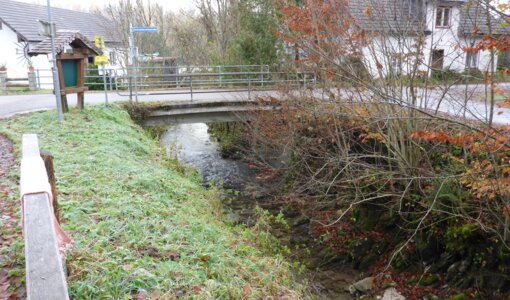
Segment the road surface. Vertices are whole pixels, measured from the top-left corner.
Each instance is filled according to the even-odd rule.
[[[56,108],[56,102],[54,94],[27,94],[25,95],[4,95],[0,96],[0,118],[6,118],[18,114]],[[264,91],[258,92],[253,91],[250,93],[243,91],[230,92],[220,91],[213,91],[206,93],[193,93],[193,101],[223,101],[245,99],[258,94],[262,94],[273,93]],[[139,102],[154,101],[176,101],[191,100],[190,94],[152,95],[142,95],[139,96]],[[89,92],[85,94],[85,105],[91,105],[105,103],[105,97],[103,92]],[[108,95],[109,102],[129,101],[129,97],[113,92],[109,92]],[[77,100],[76,94],[72,94],[67,96],[69,106],[72,107],[76,106]]]
[[[470,85],[466,90],[466,86],[455,86],[446,91],[438,88],[432,90],[419,89],[417,93],[419,99],[426,99],[417,104],[418,108],[445,113],[458,120],[466,118],[486,122],[488,114],[488,110],[485,104],[479,101],[469,100],[465,106],[464,100],[466,93],[471,99],[480,98],[484,91],[484,85]],[[0,118],[6,118],[17,114],[50,109],[54,109],[56,105],[54,94],[38,94],[36,95],[8,95],[0,96]],[[227,92],[219,90],[203,93],[193,93],[193,101],[233,101],[261,95],[267,95],[278,96],[276,91],[267,91],[249,92],[245,91]],[[140,102],[155,101],[187,101],[191,100],[190,94],[142,94],[138,97]],[[494,114],[494,123],[510,125],[510,109],[497,107]],[[105,102],[104,92],[87,92],[85,96],[85,105],[101,104]],[[128,101],[129,97],[125,94],[121,95],[115,92],[109,92],[108,97],[110,102]],[[355,92],[341,91],[343,98],[360,99],[360,94]],[[68,102],[71,108],[76,105],[76,94],[68,95]],[[510,84],[501,84],[499,87],[510,93]],[[313,95],[320,98],[325,96],[320,91],[316,91]],[[367,98],[366,92],[362,97]]]

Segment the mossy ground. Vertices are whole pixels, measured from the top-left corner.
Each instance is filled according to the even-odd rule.
[[[119,107],[95,106],[82,111],[71,111],[62,124],[58,123],[54,111],[21,116],[0,123],[0,131],[15,142],[16,152],[20,152],[20,140],[23,133],[35,133],[39,136],[40,148],[53,152],[63,227],[71,236],[74,242],[74,248],[67,257],[70,295],[76,299],[124,299],[189,297],[198,299],[257,298],[288,295],[292,298],[304,298],[303,285],[298,284],[289,265],[279,254],[268,254],[258,247],[257,234],[243,227],[233,227],[222,222],[221,206],[215,191],[207,191],[200,186],[198,178],[181,166],[166,159],[160,145],[132,121],[127,113]],[[24,270],[22,240],[1,252],[16,252],[18,269]],[[9,179],[13,192],[8,201],[17,201],[16,186],[19,175],[14,169]]]

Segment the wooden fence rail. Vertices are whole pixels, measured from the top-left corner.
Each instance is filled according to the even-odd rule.
[[[21,166],[21,173],[20,186],[23,209],[23,220],[25,247],[27,299],[57,299],[69,299],[66,279],[59,247],[59,239],[56,227],[55,211],[53,205],[53,199],[54,187],[51,186],[45,165],[40,153],[37,136],[33,134],[24,134],[23,139],[23,156]]]

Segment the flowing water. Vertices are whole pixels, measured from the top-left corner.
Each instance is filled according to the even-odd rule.
[[[236,190],[241,192],[239,197],[225,197],[224,202],[225,207],[232,212],[225,215],[232,220],[249,225],[253,222],[254,208],[260,197],[253,196],[253,190],[258,189],[259,194],[264,194],[264,188],[255,183],[256,172],[249,168],[248,164],[240,160],[234,160],[221,157],[220,146],[216,139],[209,134],[207,124],[199,123],[196,124],[183,124],[171,127],[161,136],[161,141],[169,156],[178,160],[188,166],[195,168],[203,179],[204,185],[208,186],[210,182],[220,183],[223,188]],[[353,299],[349,294],[345,292],[345,287],[354,281],[358,275],[354,270],[334,264],[323,265],[320,261],[314,264],[314,270],[309,272],[308,277],[311,282],[310,289],[317,299]],[[306,224],[298,228],[294,228],[293,235],[306,236],[310,233]]]
[[[222,187],[230,189],[242,190],[254,175],[254,171],[249,168],[247,164],[242,161],[222,158],[219,150],[220,146],[216,139],[208,134],[208,125],[200,122],[195,124],[183,124],[169,128],[162,137],[162,143],[165,147],[168,155],[177,159],[186,165],[197,169],[205,184],[208,184],[212,180],[217,183],[223,182]]]

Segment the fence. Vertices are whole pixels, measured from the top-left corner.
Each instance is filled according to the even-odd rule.
[[[27,134],[23,136],[23,156],[22,160],[20,186],[22,198],[24,235],[25,245],[26,279],[27,299],[69,299],[66,278],[63,265],[63,261],[59,249],[60,235],[57,229],[61,229],[56,222],[57,218],[52,195],[55,195],[55,186],[51,184],[49,180],[53,175],[51,159],[47,159],[45,164],[39,150],[37,135]]]
[[[19,90],[37,90],[37,77],[35,72],[28,72],[26,77],[7,77],[7,72],[2,72],[0,75],[0,91],[7,92]]]
[[[85,85],[91,90],[103,90],[105,79],[107,91],[115,91],[124,96],[132,95],[135,90],[141,94],[167,94],[208,92],[208,90],[221,89],[225,91],[233,91],[272,88],[278,85],[304,86],[315,85],[317,81],[316,75],[312,73],[273,72],[268,65],[231,65],[229,66],[145,66],[137,68],[134,73],[132,69],[123,70],[119,69],[105,69],[105,77],[102,69],[90,68],[86,69]],[[36,71],[38,88],[53,89],[51,70],[41,70]]]

